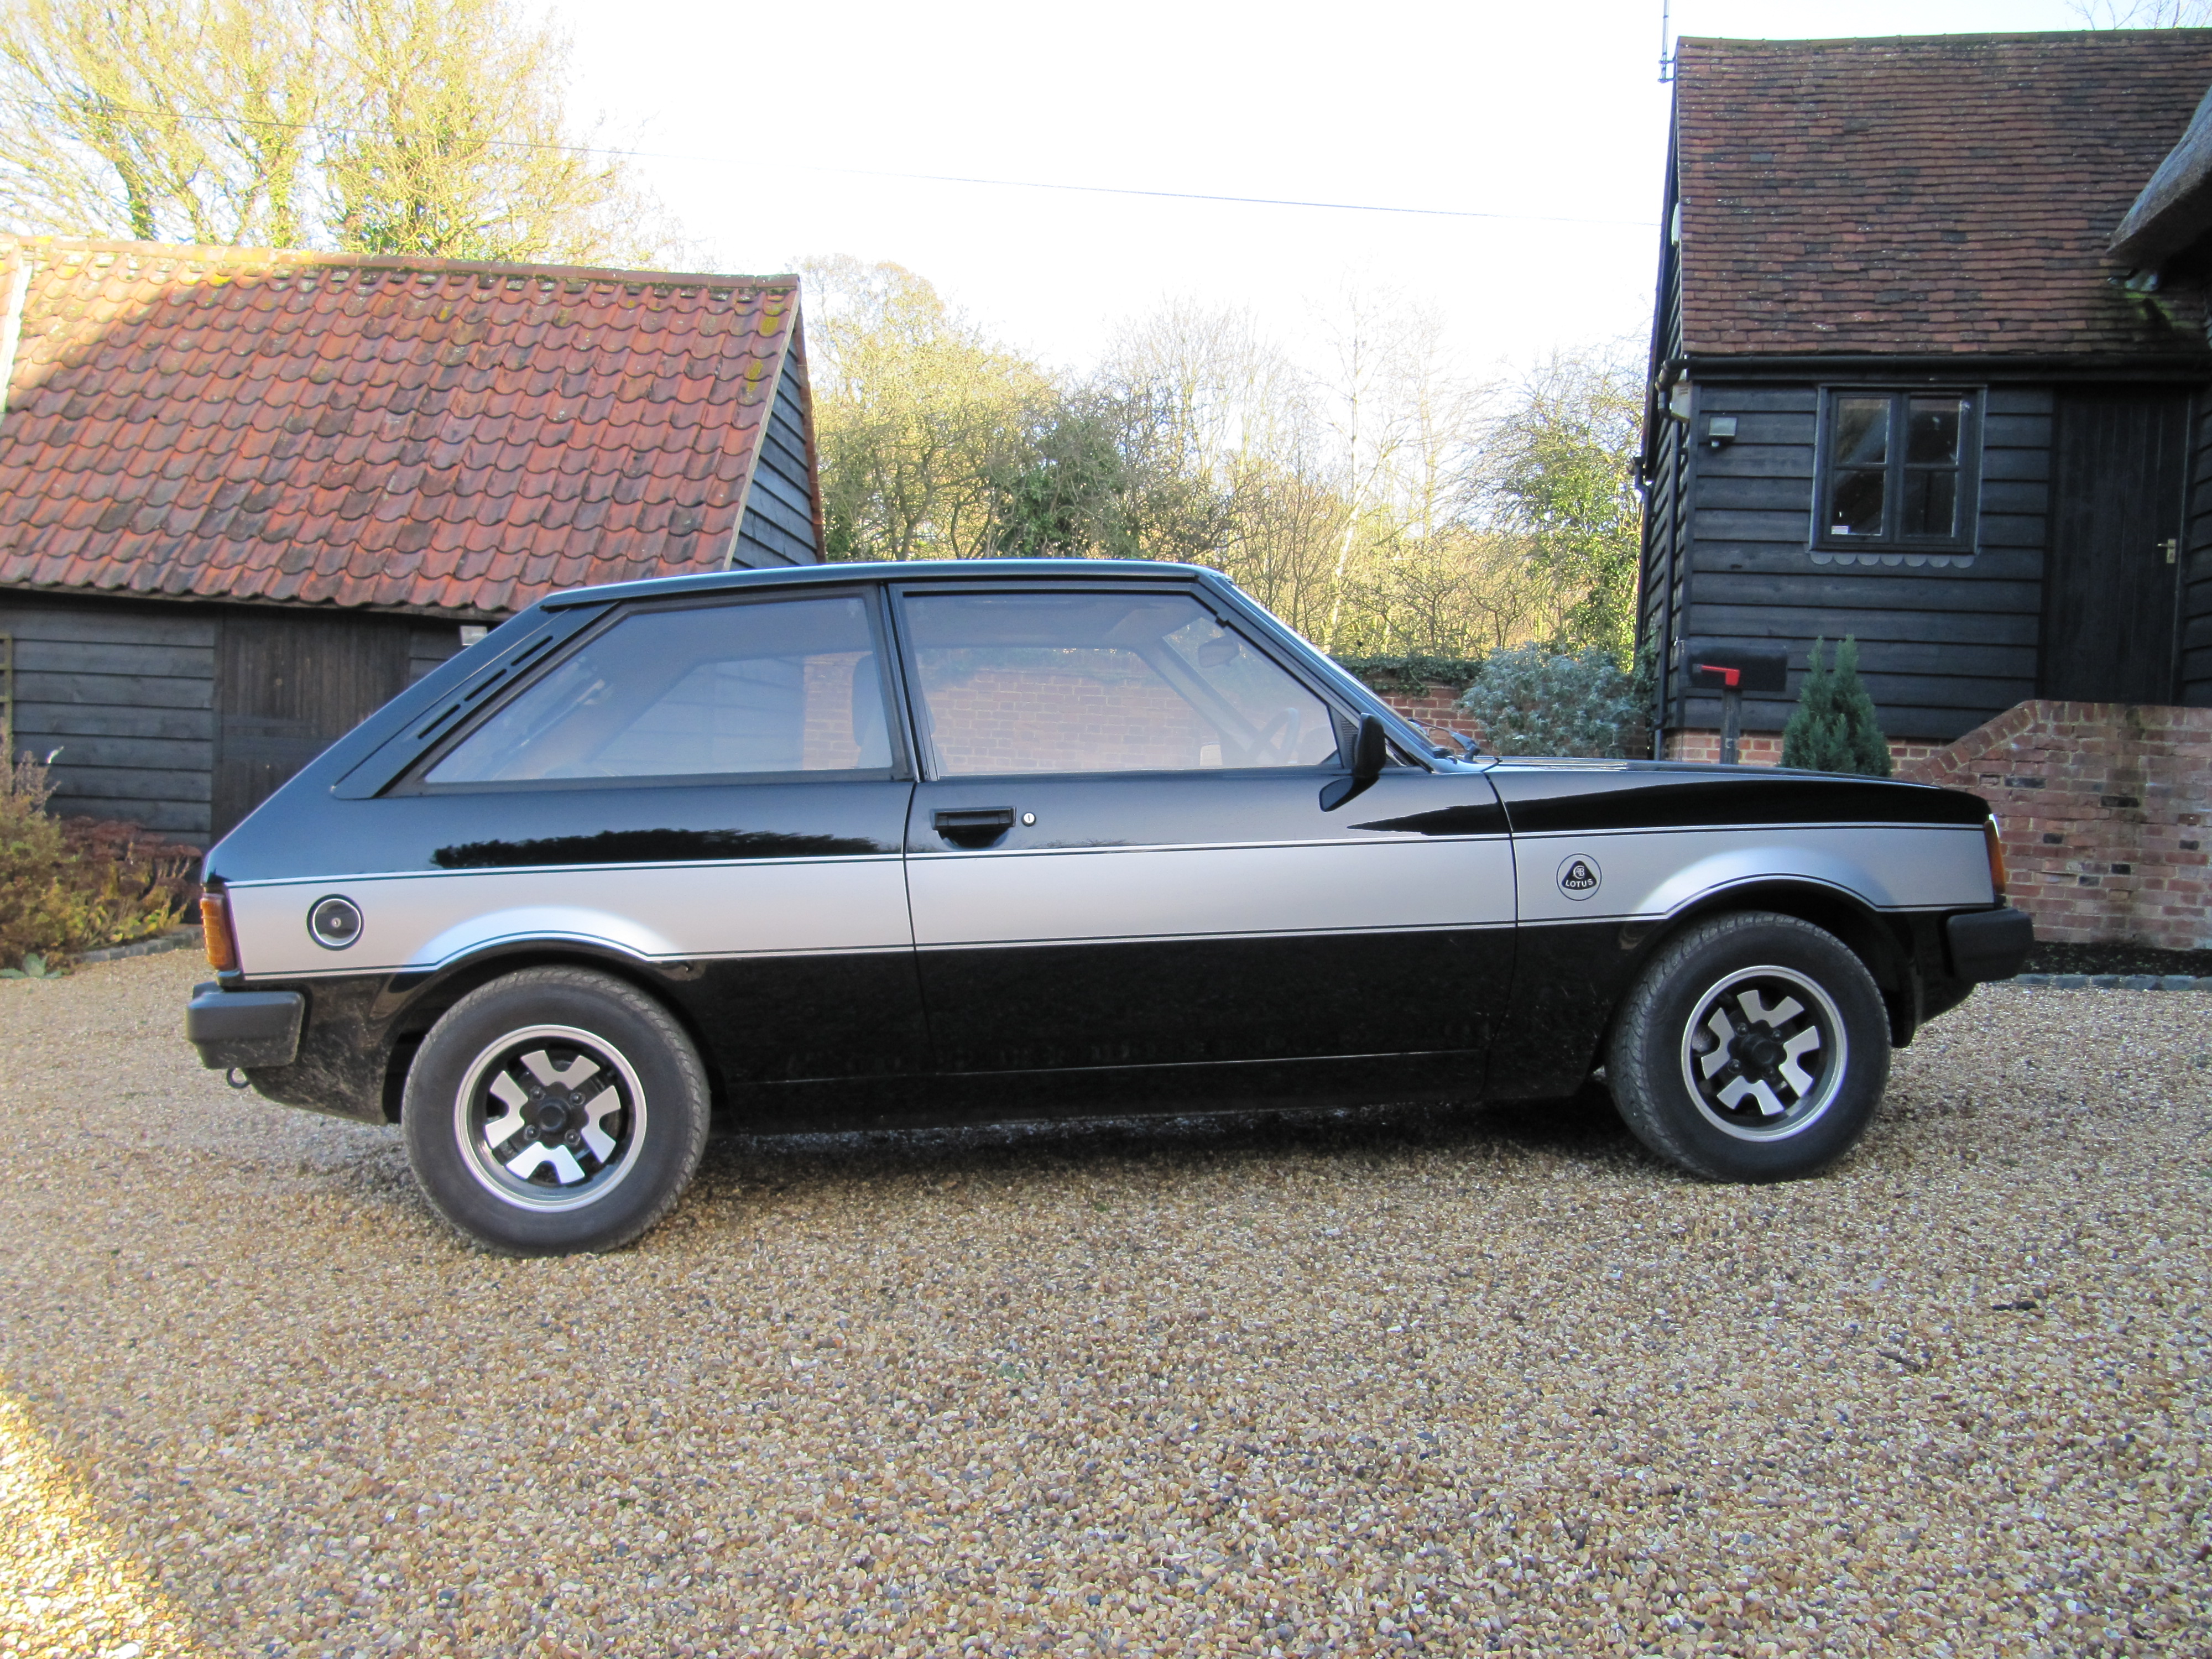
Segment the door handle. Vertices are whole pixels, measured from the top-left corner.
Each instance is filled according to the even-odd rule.
[[[2179,543],[2179,538],[2167,538],[2161,544],[2165,562],[2170,566],[2177,562]]]
[[[955,845],[971,849],[988,847],[999,841],[1015,823],[1015,811],[1012,807],[987,809],[942,810],[934,812],[932,824],[939,836]]]

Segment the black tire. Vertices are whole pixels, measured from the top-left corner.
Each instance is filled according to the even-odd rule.
[[[693,1043],[659,1003],[623,981],[586,969],[549,967],[517,972],[476,989],[441,1016],[413,1059],[403,1095],[402,1121],[410,1163],[424,1193],[445,1219],[493,1251],[520,1256],[615,1250],[635,1241],[669,1212],[694,1175],[704,1147],[710,1115],[709,1087]]]
[[[1768,1182],[1814,1175],[1840,1158],[1863,1136],[1886,1089],[1890,1058],[1889,1023],[1880,992],[1861,959],[1834,936],[1805,921],[1771,913],[1744,913],[1698,923],[1667,945],[1650,964],[1620,1009],[1607,1054],[1607,1081],[1622,1119],[1651,1152],[1690,1173],[1714,1181]]]

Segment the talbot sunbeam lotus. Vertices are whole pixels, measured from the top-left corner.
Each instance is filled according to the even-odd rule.
[[[1497,759],[1433,741],[1215,572],[1153,562],[1011,561],[811,567],[646,581],[553,595],[505,623],[397,698],[293,778],[209,854],[206,939],[219,977],[192,997],[185,1029],[207,1066],[233,1069],[270,1100],[399,1128],[424,1193],[451,1224],[495,1250],[532,1255],[621,1247],[669,1212],[697,1166],[711,1121],[755,1133],[1313,1103],[1559,1099],[1602,1075],[1629,1128],[1661,1158],[1711,1180],[1769,1181],[1819,1171],[1860,1139],[1885,1089],[1891,1050],[1983,981],[2014,974],[2032,940],[2027,918],[2006,906],[1996,831],[1980,799],[1963,792],[1786,770],[1632,762]]]

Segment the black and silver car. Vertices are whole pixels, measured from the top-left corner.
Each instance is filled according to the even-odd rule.
[[[192,999],[186,1030],[209,1066],[235,1069],[272,1100],[400,1127],[424,1191],[451,1222],[495,1249],[528,1253],[618,1247],[665,1214],[696,1169],[711,1121],[756,1133],[1329,1100],[1546,1099],[1575,1093],[1600,1066],[1628,1125],[1663,1158],[1712,1179],[1770,1180],[1820,1170],[1858,1139],[1884,1091],[1891,1047],[2023,959],[2030,929],[2002,901],[2002,862],[1984,803],[1963,792],[1790,771],[1631,762],[1495,760],[1436,744],[1214,572],[1152,562],[1012,561],[815,567],[641,582],[550,596],[443,665],[311,763],[210,854],[207,938],[220,976]]]

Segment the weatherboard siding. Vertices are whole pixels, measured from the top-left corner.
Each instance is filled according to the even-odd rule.
[[[799,374],[787,371],[772,404],[739,532],[736,562],[754,567],[815,563],[821,558],[814,526],[812,485],[805,434],[805,382]]]
[[[168,834],[204,841],[210,826],[210,786],[215,745],[214,681],[219,614],[211,607],[103,600],[70,603],[37,596],[0,594],[0,631],[14,637],[15,658],[13,753],[52,757],[55,814],[131,820]]]
[[[124,820],[204,846],[210,837],[214,773],[220,740],[216,678],[223,624],[239,608],[204,604],[0,592],[0,633],[13,636],[15,659],[13,754],[52,755],[55,814]],[[404,661],[410,683],[460,649],[459,626],[368,612],[350,618],[363,629],[405,630]],[[291,611],[254,606],[256,618],[291,615],[329,619],[328,607]]]
[[[2185,704],[2212,707],[2212,399],[2199,398],[2192,438],[2189,510],[2185,532],[2185,565],[2181,574],[2180,660],[2181,696]]]

